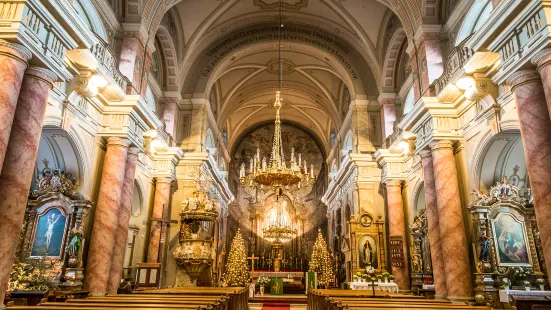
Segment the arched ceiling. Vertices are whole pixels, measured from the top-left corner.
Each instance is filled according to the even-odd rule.
[[[283,0],[283,38],[279,47],[278,41],[279,19],[279,0],[241,0],[223,1],[217,0],[187,1],[176,2],[169,13],[176,18],[179,29],[178,40],[182,47],[178,78],[184,98],[208,99],[219,129],[226,131],[229,146],[244,132],[257,124],[274,119],[273,103],[278,83],[277,67],[278,47],[281,48],[284,69],[282,93],[285,101],[281,119],[308,127],[324,144],[324,148],[328,149],[330,132],[339,130],[351,100],[376,100],[381,89],[383,66],[380,51],[388,40],[383,38],[388,17],[394,14],[386,5],[385,1],[373,0]]]

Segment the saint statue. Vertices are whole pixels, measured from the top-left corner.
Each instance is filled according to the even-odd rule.
[[[482,233],[478,241],[480,246],[480,250],[479,261],[486,262],[488,262],[490,257],[490,240],[492,239],[487,237],[485,232],[482,232]]]
[[[280,271],[282,258],[281,257],[281,253],[278,253],[277,257],[274,261],[274,270],[275,272],[279,272]]]

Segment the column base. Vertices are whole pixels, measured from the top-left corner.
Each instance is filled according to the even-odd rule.
[[[451,301],[453,303],[469,304],[473,304],[477,302],[476,301],[474,297],[449,297],[448,295],[447,299]]]
[[[447,297],[443,295],[435,295],[434,298],[436,300],[447,300]]]
[[[103,297],[107,295],[107,293],[90,293],[89,296],[96,297]]]

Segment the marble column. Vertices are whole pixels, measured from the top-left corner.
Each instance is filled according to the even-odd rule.
[[[429,237],[432,267],[435,290],[435,299],[442,299],[447,296],[446,275],[445,277],[444,263],[442,254],[441,241],[438,213],[434,174],[432,154],[430,150],[425,150],[420,152],[422,161],[424,180],[424,189],[426,205],[426,212],[428,224]]]
[[[21,45],[12,43],[0,39],[0,85],[3,85],[0,89],[0,173],[2,170],[2,165],[6,152],[19,95],[24,73],[27,66],[27,62],[32,56],[31,52],[25,47]]]
[[[56,78],[55,74],[49,70],[37,67],[30,67],[25,72],[22,82],[9,140],[4,161],[4,167],[0,175],[0,302],[2,306],[13,262],[24,218],[29,190],[31,185],[49,93]]]
[[[107,292],[111,294],[116,294],[121,279],[128,240],[128,231],[132,207],[132,202],[135,178],[136,165],[138,159],[139,149],[134,147],[129,148],[125,166],[124,184],[121,197],[120,208],[118,214],[118,227],[116,231],[112,262],[109,280],[108,283]]]
[[[166,125],[166,132],[174,138],[172,139],[176,139],[177,124],[176,123],[178,116],[179,109],[178,104],[179,98],[165,98],[164,109],[162,118]]]
[[[147,73],[150,69],[151,65],[151,54],[144,42],[145,40],[139,32],[129,31],[125,31],[123,41],[122,39],[121,55],[119,63],[119,71],[131,81],[134,88],[134,92],[145,97],[147,86],[147,78],[146,80]]]
[[[85,287],[92,295],[99,296],[104,295],[107,291],[107,287],[110,276],[113,255],[115,243],[116,232],[119,226],[119,213],[126,172],[126,165],[129,142],[124,139],[116,137],[109,137],[103,167],[94,220],[88,253],[88,257],[85,278]]]
[[[168,207],[170,200],[172,178],[168,177],[159,177],[156,181],[155,195],[152,216],[154,218],[166,218],[168,215]],[[165,236],[161,236],[162,223],[157,221],[151,221],[151,226],[149,244],[148,249],[147,262],[154,263],[156,262],[163,263],[163,249],[161,249],[161,240]]]
[[[434,95],[429,93],[431,83],[442,75],[444,67],[444,60],[442,56],[442,52],[440,46],[440,25],[422,25],[416,32],[414,40],[415,46],[408,47],[407,51],[410,56],[410,62],[414,80],[414,85],[415,101],[417,101],[420,97]]]
[[[395,94],[381,94],[378,99],[380,109],[382,129],[383,129],[383,141],[390,135],[392,134],[393,130],[394,122],[396,121],[395,100],[394,102]]]
[[[544,86],[537,72],[533,71],[521,71],[512,75],[508,80],[515,98],[520,124],[521,135],[525,156],[537,221],[544,252],[544,257],[548,274],[551,274],[551,224],[551,197],[549,188],[551,183],[551,122],[546,104],[545,88],[549,88],[549,85]]]
[[[434,179],[438,212],[439,224],[441,240],[441,246],[448,297],[448,299],[459,301],[468,299],[472,299],[473,293],[472,273],[471,271],[468,250],[467,238],[460,198],[459,185],[455,160],[453,152],[453,142],[446,140],[440,141],[433,141],[430,145],[432,152]]]
[[[398,285],[401,291],[406,291],[410,290],[410,278],[408,268],[406,241],[405,220],[402,193],[402,181],[395,180],[385,182],[389,223],[389,232],[390,236],[398,236],[402,237],[403,243],[404,263],[404,267],[391,267],[392,274],[395,278],[395,281]]]

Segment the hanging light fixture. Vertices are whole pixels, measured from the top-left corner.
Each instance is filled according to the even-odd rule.
[[[272,187],[277,197],[283,195],[283,190],[298,189],[312,186],[315,180],[313,164],[308,167],[306,160],[302,160],[300,152],[296,159],[294,149],[292,147],[289,165],[287,165],[284,154],[282,141],[280,111],[282,107],[281,89],[283,76],[282,72],[283,68],[281,60],[281,31],[284,26],[282,23],[282,3],[280,0],[279,15],[278,44],[278,69],[279,73],[278,88],[274,105],[276,112],[274,137],[269,163],[265,157],[261,158],[259,149],[250,161],[248,174],[244,162],[240,168],[240,181],[243,186],[258,187],[262,188],[265,186]]]

